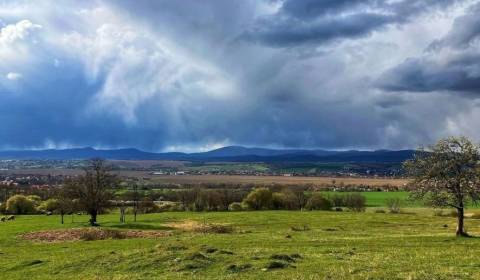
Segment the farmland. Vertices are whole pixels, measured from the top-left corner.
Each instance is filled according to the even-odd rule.
[[[99,220],[103,228],[122,230],[134,229],[160,231],[169,234],[159,238],[117,239],[47,243],[21,239],[21,233],[56,229],[83,228],[87,225],[87,216],[75,216],[73,224],[68,217],[65,225],[60,225],[58,216],[20,216],[14,221],[0,223],[0,247],[2,279],[218,279],[480,279],[480,267],[480,238],[454,238],[455,218],[434,216],[431,210],[418,208],[408,210],[406,214],[378,214],[368,209],[366,213],[311,211],[211,212],[207,213],[173,212],[141,215],[135,224],[129,215],[126,225],[118,223],[118,214],[101,215]],[[196,232],[173,226],[187,221],[201,224],[218,223],[233,226],[233,232],[227,233]],[[474,235],[480,235],[480,219],[466,219],[468,230]],[[285,268],[269,268],[273,262],[284,264]]]
[[[283,176],[246,176],[224,175],[185,175],[183,176],[152,176],[151,180],[156,182],[165,183],[190,184],[201,183],[230,183],[261,184],[265,185],[272,184],[295,185],[300,185],[311,184],[315,185],[330,184],[333,182],[345,184],[379,186],[386,185],[399,186],[403,186],[409,181],[406,179],[381,179],[367,178],[345,177],[321,177]]]

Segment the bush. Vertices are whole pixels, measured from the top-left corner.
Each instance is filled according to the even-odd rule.
[[[237,202],[234,202],[229,205],[229,210],[232,211],[242,211],[243,209],[243,207],[241,203]]]
[[[148,198],[144,198],[143,200],[138,203],[138,212],[141,213],[145,214],[148,213],[153,213],[158,212],[159,207],[150,199]]]
[[[306,206],[304,207],[308,210],[331,210],[332,206],[332,205],[331,201],[324,197],[319,193],[314,193],[308,200]]]
[[[333,205],[333,207],[341,207],[345,206],[345,197],[343,195],[335,194],[333,196],[332,194],[329,198]]]
[[[391,214],[392,213],[400,213],[401,201],[399,198],[390,198],[386,200],[386,202],[387,206]]]
[[[267,188],[258,188],[250,192],[244,200],[243,203],[249,207],[247,208],[254,210],[271,209],[272,205],[272,191]]]
[[[351,194],[347,194],[345,197],[345,206],[350,210],[356,212],[364,212],[366,207],[366,198],[362,195],[358,193],[353,193]]]
[[[14,214],[33,214],[35,211],[35,206],[34,202],[30,200],[26,197],[22,195],[14,195],[7,200],[6,207],[7,212]]]
[[[54,212],[58,209],[59,205],[58,200],[56,199],[48,199],[48,200],[41,202],[39,206],[37,208],[38,211],[43,212]]]
[[[281,209],[288,210],[295,210],[299,209],[298,202],[297,204],[297,199],[294,193],[290,191],[283,191],[285,192],[281,192],[273,193],[272,198],[272,204],[274,209],[281,210]]]
[[[34,208],[38,207],[41,204],[42,200],[38,195],[28,195],[30,196],[25,197],[29,200],[33,202],[34,206]]]

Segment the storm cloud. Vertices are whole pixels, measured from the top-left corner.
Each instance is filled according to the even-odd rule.
[[[150,151],[173,150],[194,151],[232,144],[254,146],[324,148],[405,148],[431,142],[440,137],[452,134],[464,134],[480,140],[480,136],[474,128],[480,115],[479,104],[471,100],[478,91],[478,6],[475,1],[378,1],[280,1],[264,0],[226,1],[222,0],[148,1],[37,1],[1,2],[0,7],[0,122],[0,148],[88,147],[134,147]]]
[[[477,99],[480,92],[480,4],[476,4],[468,9],[465,15],[459,17],[455,20],[451,29],[443,38],[436,40],[429,45],[421,56],[409,58],[404,62],[385,72],[379,79],[379,86],[385,90],[392,91],[426,92],[445,91],[455,94],[468,94]]]
[[[277,47],[294,46],[301,44],[324,44],[335,40],[354,39],[367,36],[395,24],[399,25],[404,24],[427,12],[436,11],[458,2],[453,0],[436,0],[414,1],[407,0],[395,1],[362,0],[346,1],[342,0],[338,1],[292,0],[285,0],[277,12],[260,19],[255,23],[253,28],[244,34],[244,38]]]

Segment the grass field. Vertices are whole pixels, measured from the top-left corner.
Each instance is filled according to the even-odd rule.
[[[420,201],[413,201],[409,199],[409,192],[403,191],[396,192],[356,192],[363,195],[366,199],[366,203],[367,207],[386,207],[387,205],[386,201],[389,199],[397,198],[401,200],[403,207],[424,207],[423,203]],[[346,194],[350,192],[340,192],[326,191],[321,193],[328,195]]]
[[[315,211],[311,212],[287,211],[194,213],[184,212],[141,215],[137,223],[118,224],[118,215],[112,214],[99,216],[103,227],[125,230],[129,228],[171,232],[170,236],[154,239],[132,239],[51,243],[40,243],[19,239],[19,234],[33,231],[86,226],[87,216],[76,216],[73,224],[67,216],[67,223],[61,226],[58,216],[21,216],[12,222],[0,223],[0,279],[235,279],[480,279],[480,238],[454,238],[455,218],[433,216],[431,210],[417,208],[409,210],[409,214],[376,214],[370,210],[366,213],[334,212]],[[225,234],[191,232],[175,229],[171,225],[185,220],[203,223],[225,223],[234,226],[234,232]],[[286,255],[299,254],[302,258],[294,258],[289,267],[281,269],[265,269],[272,261],[274,254]],[[480,236],[480,220],[467,219],[466,224],[470,233]],[[291,227],[302,228],[308,224],[307,231],[293,231]]]

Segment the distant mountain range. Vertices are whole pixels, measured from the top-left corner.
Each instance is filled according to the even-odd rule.
[[[208,161],[233,162],[365,162],[378,162],[391,163],[402,162],[413,157],[415,150],[401,150],[397,151],[389,150],[365,151],[352,150],[348,151],[313,150],[299,149],[280,149],[250,148],[239,146],[229,146],[210,151],[198,153],[185,153],[177,152],[157,153],[147,152],[132,148],[128,149],[113,149],[109,150],[89,148],[32,150],[20,150],[0,151],[0,159],[6,159],[67,160],[80,159],[101,158],[115,160],[177,160],[210,162]]]

